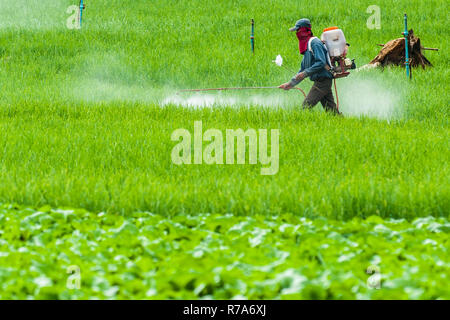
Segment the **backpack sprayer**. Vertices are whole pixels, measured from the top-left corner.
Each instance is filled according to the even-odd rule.
[[[321,39],[325,46],[328,52],[330,60],[329,62],[331,67],[329,71],[332,73],[335,79],[340,78],[347,77],[350,73],[347,71],[351,69],[356,69],[356,65],[354,61],[346,57],[348,50],[349,45],[346,41],[344,34],[338,27],[332,27],[324,29]]]
[[[328,63],[330,67],[326,69],[332,73],[334,80],[334,85],[337,103],[337,110],[339,113],[339,100],[336,83],[336,79],[346,77],[351,73],[347,70],[356,69],[356,65],[354,61],[346,57],[348,51],[349,45],[346,41],[344,34],[338,27],[331,27],[323,30],[321,37],[321,41],[323,42],[327,52],[328,52]],[[308,46],[310,50],[310,43]]]

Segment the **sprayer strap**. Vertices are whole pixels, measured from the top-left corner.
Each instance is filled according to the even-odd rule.
[[[314,57],[314,52],[312,49],[312,41],[315,39],[319,40],[322,44],[324,48],[325,49],[328,66],[325,66],[325,67],[329,72],[331,69],[331,65],[332,67],[331,59],[328,50],[326,46],[319,38],[315,37],[311,37],[308,42],[308,51],[310,51]]]
[[[308,51],[312,52],[313,56],[314,54],[314,53],[312,49],[312,45],[311,47],[312,42],[315,38],[316,39],[320,40],[316,37],[311,37],[308,42]]]

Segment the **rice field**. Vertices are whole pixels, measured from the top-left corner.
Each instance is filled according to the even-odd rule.
[[[448,299],[449,260],[448,245],[450,196],[449,179],[449,75],[447,5],[445,1],[377,1],[381,11],[381,29],[367,28],[369,1],[342,1],[332,7],[328,1],[189,1],[148,1],[86,0],[82,30],[70,29],[68,8],[78,1],[0,1],[0,298],[5,299],[370,299]],[[361,67],[378,54],[377,44],[402,36],[404,11],[408,13],[410,26],[426,47],[439,47],[439,52],[424,52],[434,66],[428,70],[413,69],[413,80],[407,81],[403,67],[355,71],[337,84],[343,118],[326,114],[319,105],[311,111],[301,111],[302,94],[277,90],[176,94],[180,89],[251,86],[276,86],[290,79],[293,74],[271,62],[280,53],[289,69],[298,70],[301,61],[295,36],[287,30],[301,17],[309,17],[317,36],[325,26],[339,25],[351,45],[349,54]],[[194,122],[202,120],[203,130],[256,129],[279,130],[279,167],[275,175],[260,175],[262,164],[175,164],[170,156],[176,143],[170,137],[178,128],[194,132]],[[70,287],[70,265],[80,268],[80,288]],[[250,50],[250,21],[255,18],[255,55]],[[308,91],[312,82],[305,80],[299,87]],[[177,274],[172,265],[183,265],[183,273]],[[366,282],[376,274],[375,285]],[[368,267],[381,272],[367,274]]]

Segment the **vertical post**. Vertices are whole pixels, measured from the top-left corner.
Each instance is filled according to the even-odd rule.
[[[403,34],[405,38],[405,58],[406,74],[409,79],[410,76],[410,72],[409,53],[409,47],[408,34],[409,36],[407,25],[407,15],[405,12],[404,17],[404,32]]]
[[[254,19],[251,19],[251,38],[250,36],[251,42],[251,48],[253,55],[254,53]]]
[[[85,8],[83,2],[83,0],[80,0],[79,13],[79,26],[81,30],[82,22],[82,17],[83,9]]]

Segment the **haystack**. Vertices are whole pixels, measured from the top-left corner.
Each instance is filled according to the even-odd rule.
[[[390,65],[405,65],[405,38],[399,38],[390,41],[383,45],[383,47],[380,52],[369,64],[371,65],[384,67]],[[432,66],[429,60],[424,56],[422,52],[425,48],[421,46],[421,42],[419,38],[415,36],[413,30],[411,29],[408,36],[409,48],[409,53],[410,63],[411,67],[417,67],[420,65],[424,69],[428,66]],[[430,50],[436,50],[435,48]]]

